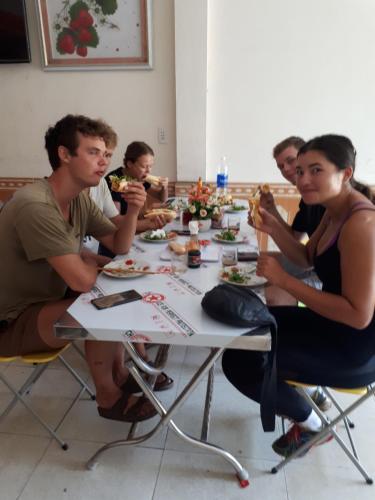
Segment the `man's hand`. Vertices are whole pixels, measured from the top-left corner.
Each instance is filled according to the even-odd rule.
[[[267,279],[270,284],[275,285],[281,288],[285,288],[285,284],[288,274],[283,270],[281,266],[275,258],[270,256],[266,254],[261,253],[257,261],[257,269],[256,274]]]
[[[130,182],[126,191],[121,195],[123,199],[127,202],[129,207],[135,208],[139,211],[144,205],[146,201],[147,194],[144,188],[142,183],[136,182]]]

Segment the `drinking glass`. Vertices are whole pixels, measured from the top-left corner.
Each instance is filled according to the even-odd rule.
[[[184,274],[187,270],[187,253],[181,255],[177,255],[175,252],[171,252],[171,268],[173,273],[177,275]]]
[[[236,265],[238,262],[238,257],[237,248],[222,248],[221,255],[221,260],[223,267],[228,266]]]
[[[231,230],[236,232],[237,233],[239,232],[240,228],[241,217],[238,215],[229,215],[228,217],[227,226],[228,230]]]

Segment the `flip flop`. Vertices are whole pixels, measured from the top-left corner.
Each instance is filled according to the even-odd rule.
[[[157,391],[162,391],[170,389],[174,384],[174,380],[170,377],[164,372],[160,372],[162,373],[157,377],[163,377],[163,380],[158,382],[158,379],[156,381],[154,386],[154,390]]]
[[[142,392],[142,390],[134,378],[130,373],[126,381],[120,388],[125,393],[129,393],[133,394],[137,393]],[[156,381],[154,388],[155,391],[162,391],[167,390],[173,386],[174,380],[170,377],[163,371],[158,377],[158,379],[161,375],[164,379],[160,381]],[[144,378],[148,375],[143,374]]]
[[[128,393],[124,393],[111,408],[105,408],[98,406],[97,409],[100,416],[104,418],[126,422],[140,422],[154,417],[157,413],[157,411],[149,400],[144,396],[140,397],[137,402],[125,411],[124,410],[127,406],[131,395]]]

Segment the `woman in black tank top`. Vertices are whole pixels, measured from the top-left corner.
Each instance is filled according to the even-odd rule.
[[[287,456],[317,430],[319,419],[302,397],[284,381],[288,379],[326,386],[335,386],[335,367],[356,367],[364,364],[375,355],[375,211],[371,190],[353,180],[356,153],[351,141],[344,136],[326,135],[311,140],[300,149],[298,157],[297,176],[297,186],[305,203],[309,205],[319,204],[325,206],[326,212],[320,224],[305,246],[293,239],[276,219],[264,209],[259,209],[263,221],[257,229],[270,234],[286,257],[297,265],[307,268],[313,266],[323,285],[322,290],[318,290],[287,274],[275,259],[267,255],[261,255],[258,260],[257,274],[266,278],[270,283],[284,289],[307,307],[269,307],[277,321],[279,334],[277,351],[278,375],[277,413],[288,417],[295,423],[289,432],[274,442],[273,447],[277,453]],[[264,374],[264,359],[261,353],[246,351],[227,350],[223,357],[223,369],[228,380],[245,395],[259,402]],[[307,359],[317,361],[310,364]]]

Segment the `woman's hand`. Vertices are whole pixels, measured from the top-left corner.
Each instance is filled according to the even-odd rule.
[[[270,256],[266,254],[261,253],[257,261],[257,269],[256,274],[267,279],[270,284],[278,286],[281,288],[285,288],[285,282],[288,277],[288,273],[285,272],[279,263],[275,258]]]
[[[127,190],[121,195],[123,199],[127,202],[128,206],[131,207],[136,208],[138,211],[145,205],[147,194],[142,183],[138,182],[129,182],[128,185]]]
[[[268,212],[273,213],[276,208],[274,198],[271,192],[266,192],[268,193],[261,192],[260,197],[260,206],[268,211]]]
[[[248,224],[255,229],[266,233],[272,235],[273,230],[277,225],[277,220],[270,212],[266,210],[261,207],[258,208],[258,213],[260,217],[261,221],[256,225],[251,215],[251,211],[248,212]]]
[[[159,184],[160,187],[165,190],[168,190],[168,184],[169,180],[168,177],[160,177]]]

